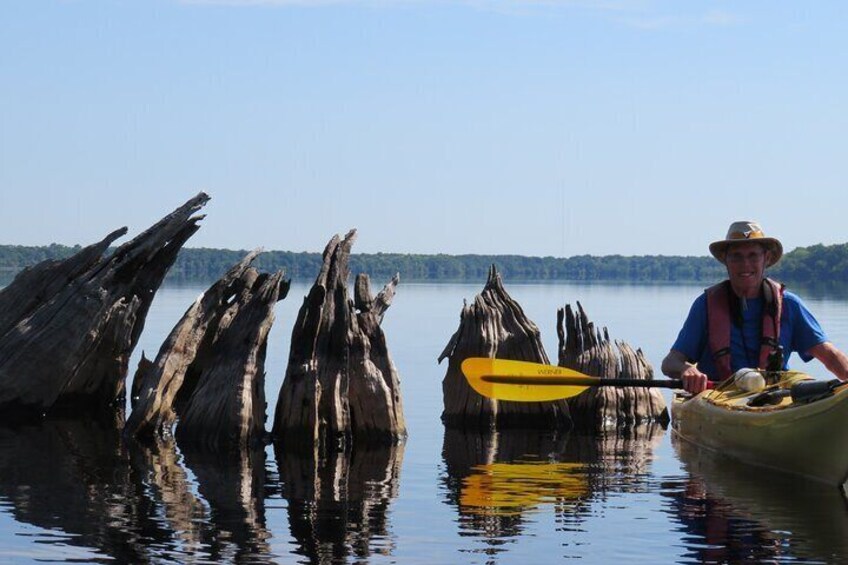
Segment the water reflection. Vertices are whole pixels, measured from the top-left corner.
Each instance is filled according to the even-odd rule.
[[[264,504],[266,480],[264,447],[259,447],[218,451],[180,443],[180,448],[184,456],[186,468],[192,472],[196,479],[198,493],[209,507],[208,516],[202,520],[201,540],[211,558],[217,561],[263,563],[274,563],[268,542],[272,534],[266,529]]]
[[[462,481],[459,504],[460,512],[480,515],[507,516],[515,516],[546,503],[561,503],[567,501],[578,501],[588,496],[588,486],[584,473],[584,465],[579,463],[529,461],[508,463],[490,463],[473,467],[471,474]]]
[[[524,533],[531,514],[540,511],[553,511],[559,532],[577,531],[592,511],[592,503],[609,493],[639,491],[645,488],[654,449],[665,432],[659,425],[653,424],[594,435],[533,430],[511,430],[469,433],[453,429],[445,429],[443,451],[446,473],[442,480],[447,503],[457,509],[461,534],[483,542],[484,548],[475,551],[494,556],[509,549],[509,544]]]
[[[281,445],[275,445],[282,495],[287,500],[291,532],[298,546],[295,552],[311,563],[348,563],[352,558],[366,559],[375,554],[391,555],[397,542],[391,531],[388,516],[390,503],[398,497],[401,468],[404,446],[373,447],[358,444],[346,451],[322,454],[318,451],[285,450]]]
[[[173,443],[169,441],[155,441],[148,445],[130,444],[125,446],[129,460],[128,473],[136,488],[127,495],[134,498],[133,503],[139,506],[140,519],[132,526],[142,532],[139,540],[149,545],[151,554],[173,556],[182,552],[195,553],[202,547],[201,527],[207,517],[206,507],[194,491],[191,479],[180,462],[180,457]],[[147,534],[154,531],[154,535]]]
[[[149,561],[151,548],[144,543],[157,545],[172,542],[172,532],[152,517],[151,506],[139,503],[139,494],[146,486],[131,472],[126,451],[122,448],[120,435],[116,427],[93,421],[75,421],[49,420],[37,424],[14,428],[0,427],[0,497],[17,521],[68,535],[60,538],[45,535],[41,542],[96,548],[105,555],[124,562]]]
[[[37,424],[14,428],[0,427],[0,502],[17,521],[49,530],[38,541],[56,547],[51,559],[67,554],[62,548],[68,545],[93,549],[104,556],[101,561],[142,562],[169,560],[184,561],[187,556],[243,562],[270,562],[265,541],[269,537],[263,526],[263,452],[226,455],[186,453],[185,466],[173,442],[161,441],[148,446],[122,443],[118,426],[90,420],[69,420],[49,419]]]
[[[794,561],[831,563],[848,561],[848,507],[840,489],[745,465],[711,453],[704,452],[685,442],[673,437],[674,448],[689,473],[688,477],[664,482],[663,494],[668,498],[667,507],[683,533],[687,559],[698,563],[726,563],[751,559],[759,562]]]

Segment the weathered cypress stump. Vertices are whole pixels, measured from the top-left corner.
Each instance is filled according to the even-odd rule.
[[[4,415],[38,415],[67,406],[77,413],[122,405],[129,358],[143,329],[145,318],[156,291],[186,240],[199,229],[200,216],[191,216],[210,199],[201,193],[105,258],[104,253],[112,242],[126,232],[126,228],[111,233],[103,240],[62,261],[45,262],[21,272],[11,284],[0,292],[0,412]]]
[[[355,287],[355,301],[348,298],[349,256],[356,232],[352,230],[342,239],[335,235],[324,250],[322,268],[299,312],[292,334],[289,362],[276,407],[272,436],[289,446],[343,446],[352,438],[359,442],[394,443],[406,436],[398,374],[389,356],[384,333],[380,326],[384,313],[391,303],[399,278],[397,274],[374,299],[371,294],[367,275],[358,275]]]
[[[210,445],[244,445],[263,438],[265,417],[264,368],[268,334],[274,318],[273,306],[287,294],[289,285],[280,272],[262,275],[250,265],[258,254],[258,250],[250,253],[200,296],[184,315],[164,342],[154,363],[141,360],[133,387],[138,394],[124,434],[147,439],[155,433],[168,433],[178,414],[180,419],[176,437],[182,441],[206,443]]]
[[[569,305],[557,312],[557,327],[559,343],[559,365],[577,370],[588,375],[611,378],[653,379],[653,370],[640,348],[635,350],[625,342],[619,341],[612,342],[605,327],[602,332],[596,330],[579,301],[576,314]],[[664,423],[668,423],[668,413],[663,396],[658,388],[591,387],[583,393],[568,400],[573,420],[580,427],[600,428],[612,425],[627,425],[654,420]]]
[[[480,395],[469,386],[461,371],[461,362],[468,357],[492,357],[542,363],[549,363],[536,325],[526,316],[518,303],[514,301],[504,289],[500,276],[493,264],[484,288],[471,305],[465,304],[460,315],[460,324],[437,361],[448,358],[448,367],[442,384],[444,408],[441,419],[448,427],[469,428],[564,428],[570,426],[569,409],[565,400],[534,403],[523,403],[493,400]]]

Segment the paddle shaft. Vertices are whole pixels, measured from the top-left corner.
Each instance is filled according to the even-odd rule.
[[[589,386],[635,387],[652,388],[660,388],[683,389],[683,381],[678,379],[662,380],[632,379],[622,378],[605,378],[568,376],[564,377],[548,376],[541,377],[506,375],[484,375],[479,378],[485,382],[496,384],[539,385]]]

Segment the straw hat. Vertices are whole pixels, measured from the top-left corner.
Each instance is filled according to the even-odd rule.
[[[731,224],[729,228],[725,239],[713,242],[709,245],[709,249],[712,255],[719,261],[724,264],[727,251],[730,246],[736,243],[754,242],[759,243],[766,249],[771,252],[771,257],[765,267],[769,267],[777,263],[780,259],[783,253],[783,248],[781,242],[775,238],[766,237],[761,226],[757,222],[751,221],[736,221]]]

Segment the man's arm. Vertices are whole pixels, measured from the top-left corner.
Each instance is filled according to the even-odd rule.
[[[673,378],[678,378],[683,381],[684,389],[689,392],[695,394],[699,393],[706,389],[708,381],[707,375],[703,373],[694,365],[688,362],[687,358],[682,352],[672,349],[663,360],[661,366],[661,371],[666,375]]]
[[[841,380],[848,380],[848,357],[830,342],[824,342],[810,348],[809,353],[818,360],[833,374]]]

